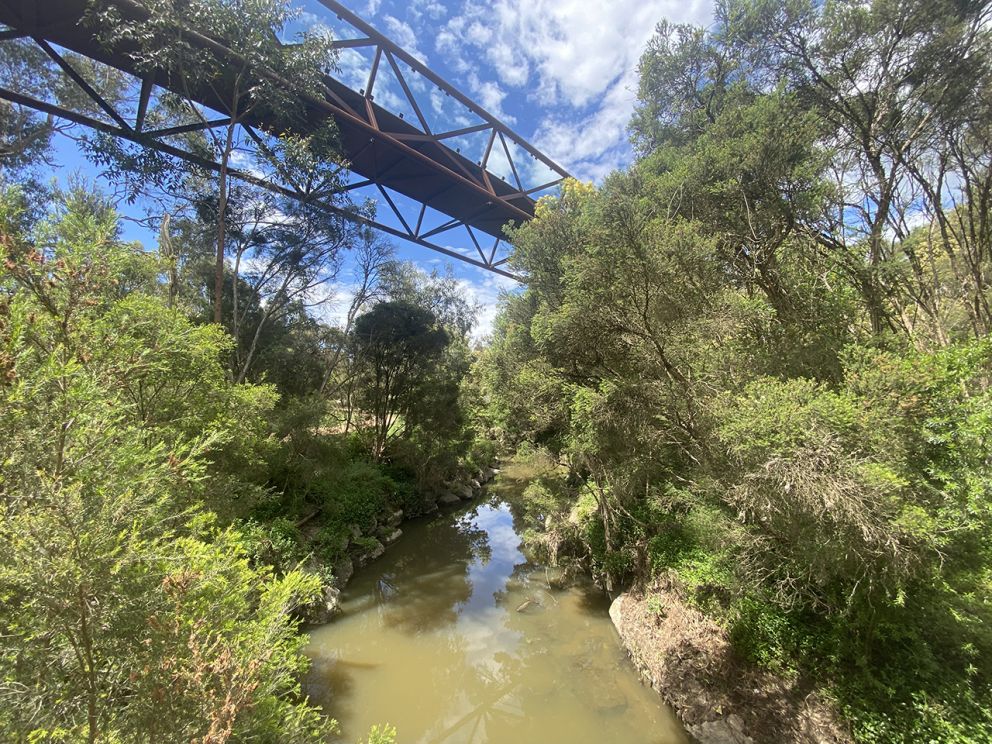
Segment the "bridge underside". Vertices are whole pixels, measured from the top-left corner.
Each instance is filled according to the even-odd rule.
[[[362,222],[422,246],[500,274],[511,276],[502,266],[508,259],[502,239],[505,224],[518,224],[533,216],[536,196],[560,183],[567,173],[492,116],[341,5],[331,0],[321,0],[344,26],[334,40],[343,55],[363,51],[372,62],[363,86],[358,91],[332,76],[324,76],[325,94],[321,99],[307,98],[304,134],[332,117],[338,129],[342,154],[349,174],[344,191],[376,198],[378,218],[342,204],[340,194],[320,204],[347,219]],[[28,37],[43,49],[87,102],[85,106],[68,105],[63,96],[32,97],[0,85],[0,98],[96,129],[215,171],[219,164],[190,149],[185,134],[228,126],[232,114],[223,104],[223,85],[205,84],[191,88],[182,80],[182,91],[162,72],[140,73],[126,48],[105,49],[84,20],[88,0],[0,0],[0,22],[10,29],[0,33],[0,41]],[[92,87],[66,50],[126,74],[131,80],[129,98],[109,102]],[[167,90],[198,106],[186,122],[156,129],[146,118],[150,103]],[[433,100],[437,90],[467,111],[453,128],[432,127],[424,101],[425,94]],[[314,201],[312,194],[249,167],[233,170],[233,175],[287,196]],[[262,116],[241,120],[240,131],[246,145],[264,148],[266,139],[274,134],[274,125]],[[217,40],[202,36],[196,41],[223,60],[235,54]],[[114,0],[113,5],[128,18],[141,20],[143,9],[127,0]],[[399,112],[374,102],[379,91]],[[468,140],[480,143],[470,159]],[[510,172],[500,177],[491,172],[495,166]],[[384,223],[382,213],[394,218]]]

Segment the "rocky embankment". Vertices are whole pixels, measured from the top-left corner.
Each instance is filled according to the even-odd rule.
[[[358,525],[350,525],[347,535],[343,537],[339,552],[343,557],[330,566],[332,579],[324,585],[321,600],[301,610],[302,619],[308,624],[317,625],[329,622],[338,611],[340,592],[351,578],[355,570],[368,564],[384,554],[388,546],[397,540],[402,534],[401,524],[407,519],[431,514],[443,507],[453,506],[481,495],[484,485],[491,481],[499,471],[494,467],[488,467],[447,483],[436,492],[423,494],[423,501],[409,515],[400,509],[379,515],[373,528],[364,532]],[[314,572],[319,572],[317,566],[313,566]]]
[[[690,735],[700,744],[849,744],[852,739],[837,710],[808,684],[800,680],[786,680],[759,669],[741,659],[733,650],[726,630],[698,610],[687,604],[674,583],[659,580],[648,591],[633,591],[617,596],[610,609],[610,615],[630,656],[644,678],[677,712]],[[657,597],[648,606],[647,596]]]

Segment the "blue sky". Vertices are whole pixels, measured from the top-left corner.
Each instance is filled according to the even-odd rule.
[[[598,182],[613,169],[627,165],[632,158],[625,128],[635,104],[637,61],[656,24],[663,19],[707,25],[712,15],[712,0],[612,0],[608,2],[580,0],[342,0],[345,5],[496,116],[579,179]],[[484,337],[490,327],[500,289],[513,289],[515,282],[396,239],[397,254],[429,270],[450,264],[468,297],[482,306],[475,337]],[[431,91],[418,83],[414,91],[424,110],[455,127],[466,119],[453,99],[431,98]],[[331,12],[315,0],[303,0],[301,23],[314,30],[327,29],[336,37],[349,36]],[[357,85],[366,78],[369,60],[353,50],[341,56],[339,78]],[[406,104],[386,75],[376,85],[377,103],[400,111]],[[74,143],[63,139],[57,146],[66,169],[92,170],[74,151]],[[346,277],[337,291],[339,307],[349,293]],[[531,185],[541,182],[542,167],[534,163]],[[132,226],[130,236],[147,241],[149,237]],[[456,143],[470,150],[479,143],[466,141]],[[379,218],[390,221],[383,209]]]

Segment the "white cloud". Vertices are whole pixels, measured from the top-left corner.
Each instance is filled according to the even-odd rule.
[[[253,153],[240,149],[236,148],[231,151],[229,158],[229,162],[232,167],[241,171],[248,173],[257,178],[264,178],[266,175],[262,169],[257,157]]]
[[[461,13],[450,18],[435,38],[435,47],[456,70],[466,75],[472,93],[481,98],[484,94],[473,84],[474,60],[480,56],[493,67],[500,84],[514,88],[526,87],[532,101],[548,111],[533,135],[536,145],[561,161],[579,177],[597,179],[629,159],[626,128],[635,103],[636,69],[641,53],[659,21],[666,18],[676,22],[708,23],[712,14],[712,0],[614,0],[609,3],[593,3],[586,0],[467,0]],[[503,89],[497,85],[490,93],[493,97]]]
[[[319,287],[312,300],[319,303],[313,310],[320,320],[330,325],[344,329],[350,307],[360,286],[357,282],[353,283],[344,282],[340,283],[330,282]]]
[[[599,181],[611,171],[626,164],[631,159],[626,128],[636,100],[636,70],[631,69],[612,82],[602,96],[601,104],[586,115],[578,118],[551,114],[544,117],[535,130],[534,143],[537,148],[553,157],[560,157],[559,163],[580,179]]]
[[[709,20],[712,6],[708,0],[677,2],[673,0],[614,0],[609,3],[593,3],[586,0],[498,0],[484,4],[469,0],[460,16],[448,22],[460,43],[482,47],[503,82],[509,85],[520,79],[520,71],[507,61],[514,60],[532,68],[538,78],[534,82],[544,103],[564,102],[576,107],[586,105],[601,95],[614,80],[636,66],[639,56],[658,22],[664,18],[679,22],[703,23]]]
[[[507,93],[495,81],[481,80],[474,71],[470,71],[468,77],[468,87],[473,94],[478,105],[506,123],[512,124],[516,122],[516,118],[504,110],[502,105]]]
[[[479,274],[477,279],[460,278],[458,284],[465,298],[472,303],[478,305],[479,311],[472,332],[472,341],[481,342],[491,335],[495,318],[498,310],[498,301],[502,293],[518,289],[522,286],[515,280],[479,268],[474,270]]]
[[[426,55],[417,47],[418,37],[412,27],[407,23],[391,15],[386,15],[383,19],[386,34],[393,41],[414,57],[424,64],[428,64]]]
[[[442,18],[447,12],[446,7],[436,0],[412,0],[408,9],[411,14],[418,20],[425,15],[434,20]]]

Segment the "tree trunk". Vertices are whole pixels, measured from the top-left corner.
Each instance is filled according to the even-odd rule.
[[[228,165],[230,154],[232,150],[235,124],[232,120],[227,129],[225,145],[221,158],[219,176],[219,192],[217,226],[217,240],[214,283],[214,322],[222,325],[222,304],[224,277],[225,237],[226,220]]]

